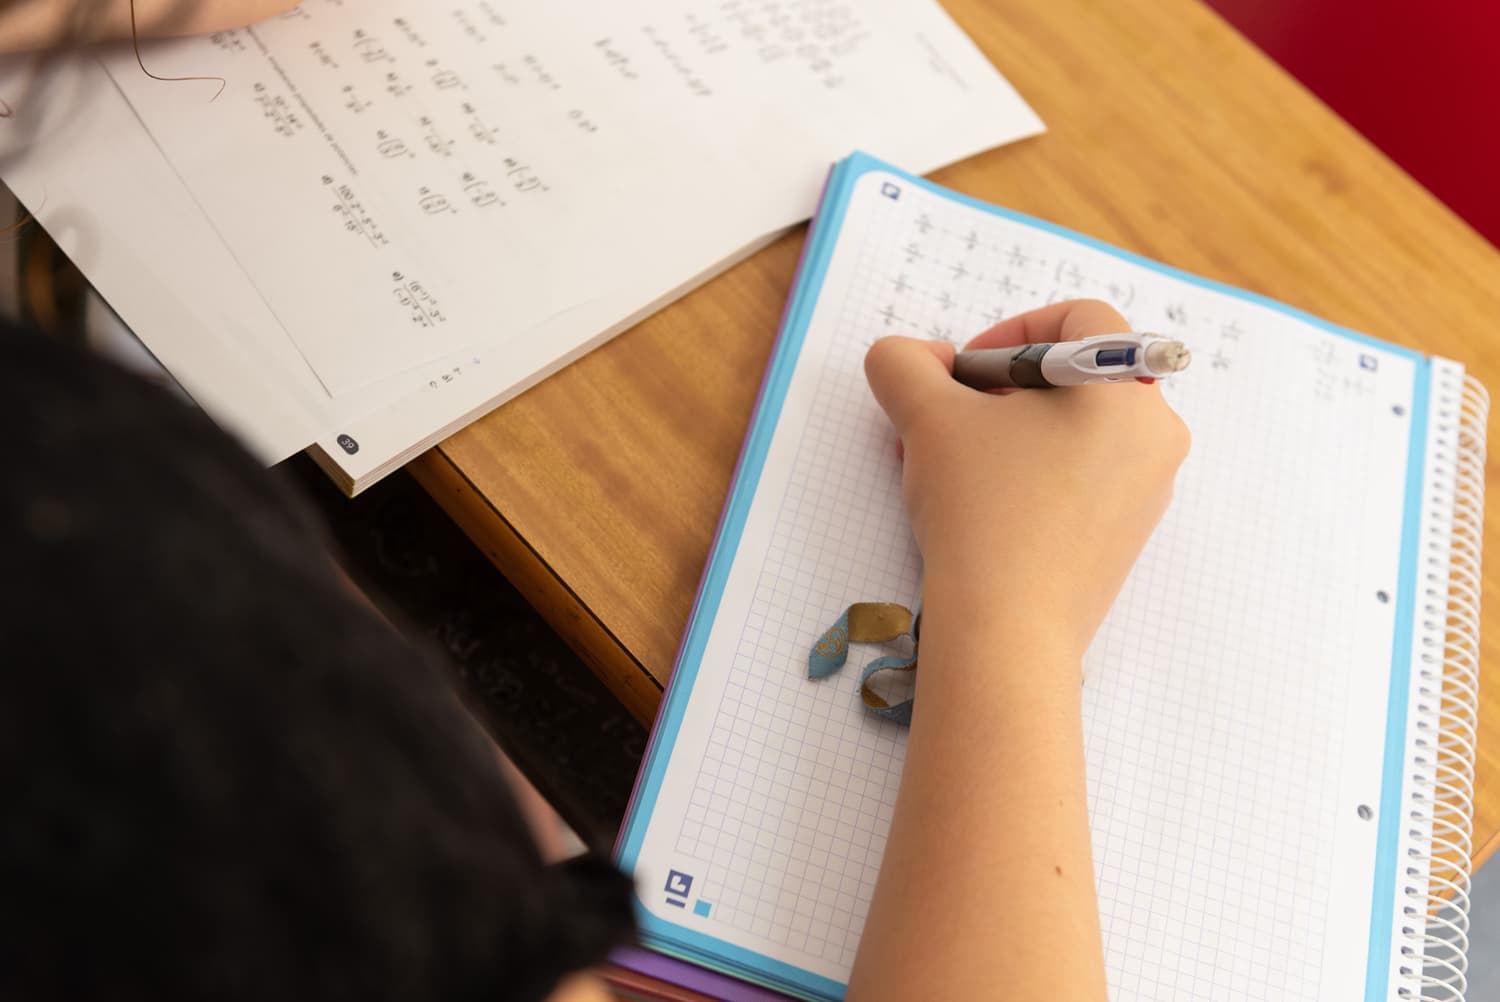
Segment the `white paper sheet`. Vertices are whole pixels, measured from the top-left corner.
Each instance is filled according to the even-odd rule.
[[[73,200],[100,250],[88,272],[98,285],[132,289],[170,275],[163,257],[192,258],[195,278],[138,312],[109,297],[161,357],[194,354],[154,342],[184,336],[222,300],[258,298],[262,308],[237,310],[236,350],[252,353],[317,428],[301,442],[330,441],[357,423],[367,443],[357,456],[338,455],[352,476],[365,476],[511,394],[812,210],[827,163],[862,144],[925,170],[1041,128],[1034,115],[934,3],[892,0],[852,10],[846,4],[658,1],[649,5],[465,3],[433,8],[409,0],[357,5],[311,0],[294,14],[250,30],[147,47],[147,64],[159,75],[222,75],[226,91],[212,102],[216,82],[163,83],[144,77],[126,51],[105,61],[155,142],[122,141],[118,107],[65,142],[37,135],[32,155],[4,169],[30,205],[43,190]],[[204,399],[231,396],[240,371],[203,357],[196,373],[177,375]],[[263,435],[242,408],[231,418],[266,456],[284,451],[282,430]],[[142,259],[128,219],[139,211],[167,217],[151,231],[156,254]],[[107,133],[123,164],[90,156]],[[177,224],[195,206],[208,224]],[[89,101],[119,103],[93,89]]]

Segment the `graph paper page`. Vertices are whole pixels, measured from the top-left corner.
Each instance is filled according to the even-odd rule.
[[[805,678],[808,648],[852,601],[914,601],[921,567],[903,515],[894,438],[865,384],[861,357],[878,336],[896,333],[964,341],[1004,317],[1065,298],[1100,297],[1117,304],[1137,330],[1158,330],[1189,342],[1194,364],[1162,388],[1195,437],[1172,504],[1085,658],[1085,716],[1090,812],[1111,997],[1122,999],[1363,999],[1377,835],[1381,777],[1410,433],[1421,360],[1057,232],[955,200],[897,175],[870,170],[856,179],[802,343],[635,863],[642,907],[714,949],[727,945],[810,974],[801,989],[815,995],[847,980],[885,843],[904,755],[906,731],[861,709],[856,663],[822,683]]]

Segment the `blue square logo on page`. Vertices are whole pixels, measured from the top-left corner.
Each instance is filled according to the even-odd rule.
[[[892,200],[899,200],[901,190],[899,186],[890,182],[883,182],[880,191],[881,195]]]
[[[693,879],[691,875],[675,870],[669,870],[664,889],[667,895],[667,903],[680,907],[684,907],[685,901],[691,890]]]

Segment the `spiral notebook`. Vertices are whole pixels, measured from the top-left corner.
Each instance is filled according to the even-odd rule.
[[[861,709],[855,671],[818,684],[806,679],[807,648],[852,601],[915,599],[921,567],[903,515],[894,437],[863,381],[861,358],[874,338],[892,332],[962,341],[1004,317],[1060,299],[1090,296],[1115,302],[1134,326],[1183,338],[1194,352],[1194,365],[1162,386],[1194,435],[1173,502],[1086,655],[1084,701],[1090,820],[1112,999],[1333,1000],[1462,995],[1475,718],[1485,392],[1458,364],[1371,339],[1273,301],[1175,270],[1050,224],[972,200],[857,153],[834,168],[824,193],[690,622],[617,849],[620,863],[636,875],[643,940],[654,949],[800,998],[841,998],[870,899],[901,774],[906,731]]]

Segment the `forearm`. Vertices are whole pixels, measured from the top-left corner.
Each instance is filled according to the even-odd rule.
[[[133,0],[79,0],[0,0],[0,53],[36,50],[65,44],[71,45],[130,38],[132,7],[141,37],[201,34],[251,23],[292,8],[296,0]]]
[[[994,602],[962,578],[929,577],[925,592],[916,707],[891,832],[850,986],[850,999],[999,998],[1104,999],[1105,985],[1087,816],[1081,722],[1080,653],[1058,642],[1043,620],[1018,615],[1022,592]]]

